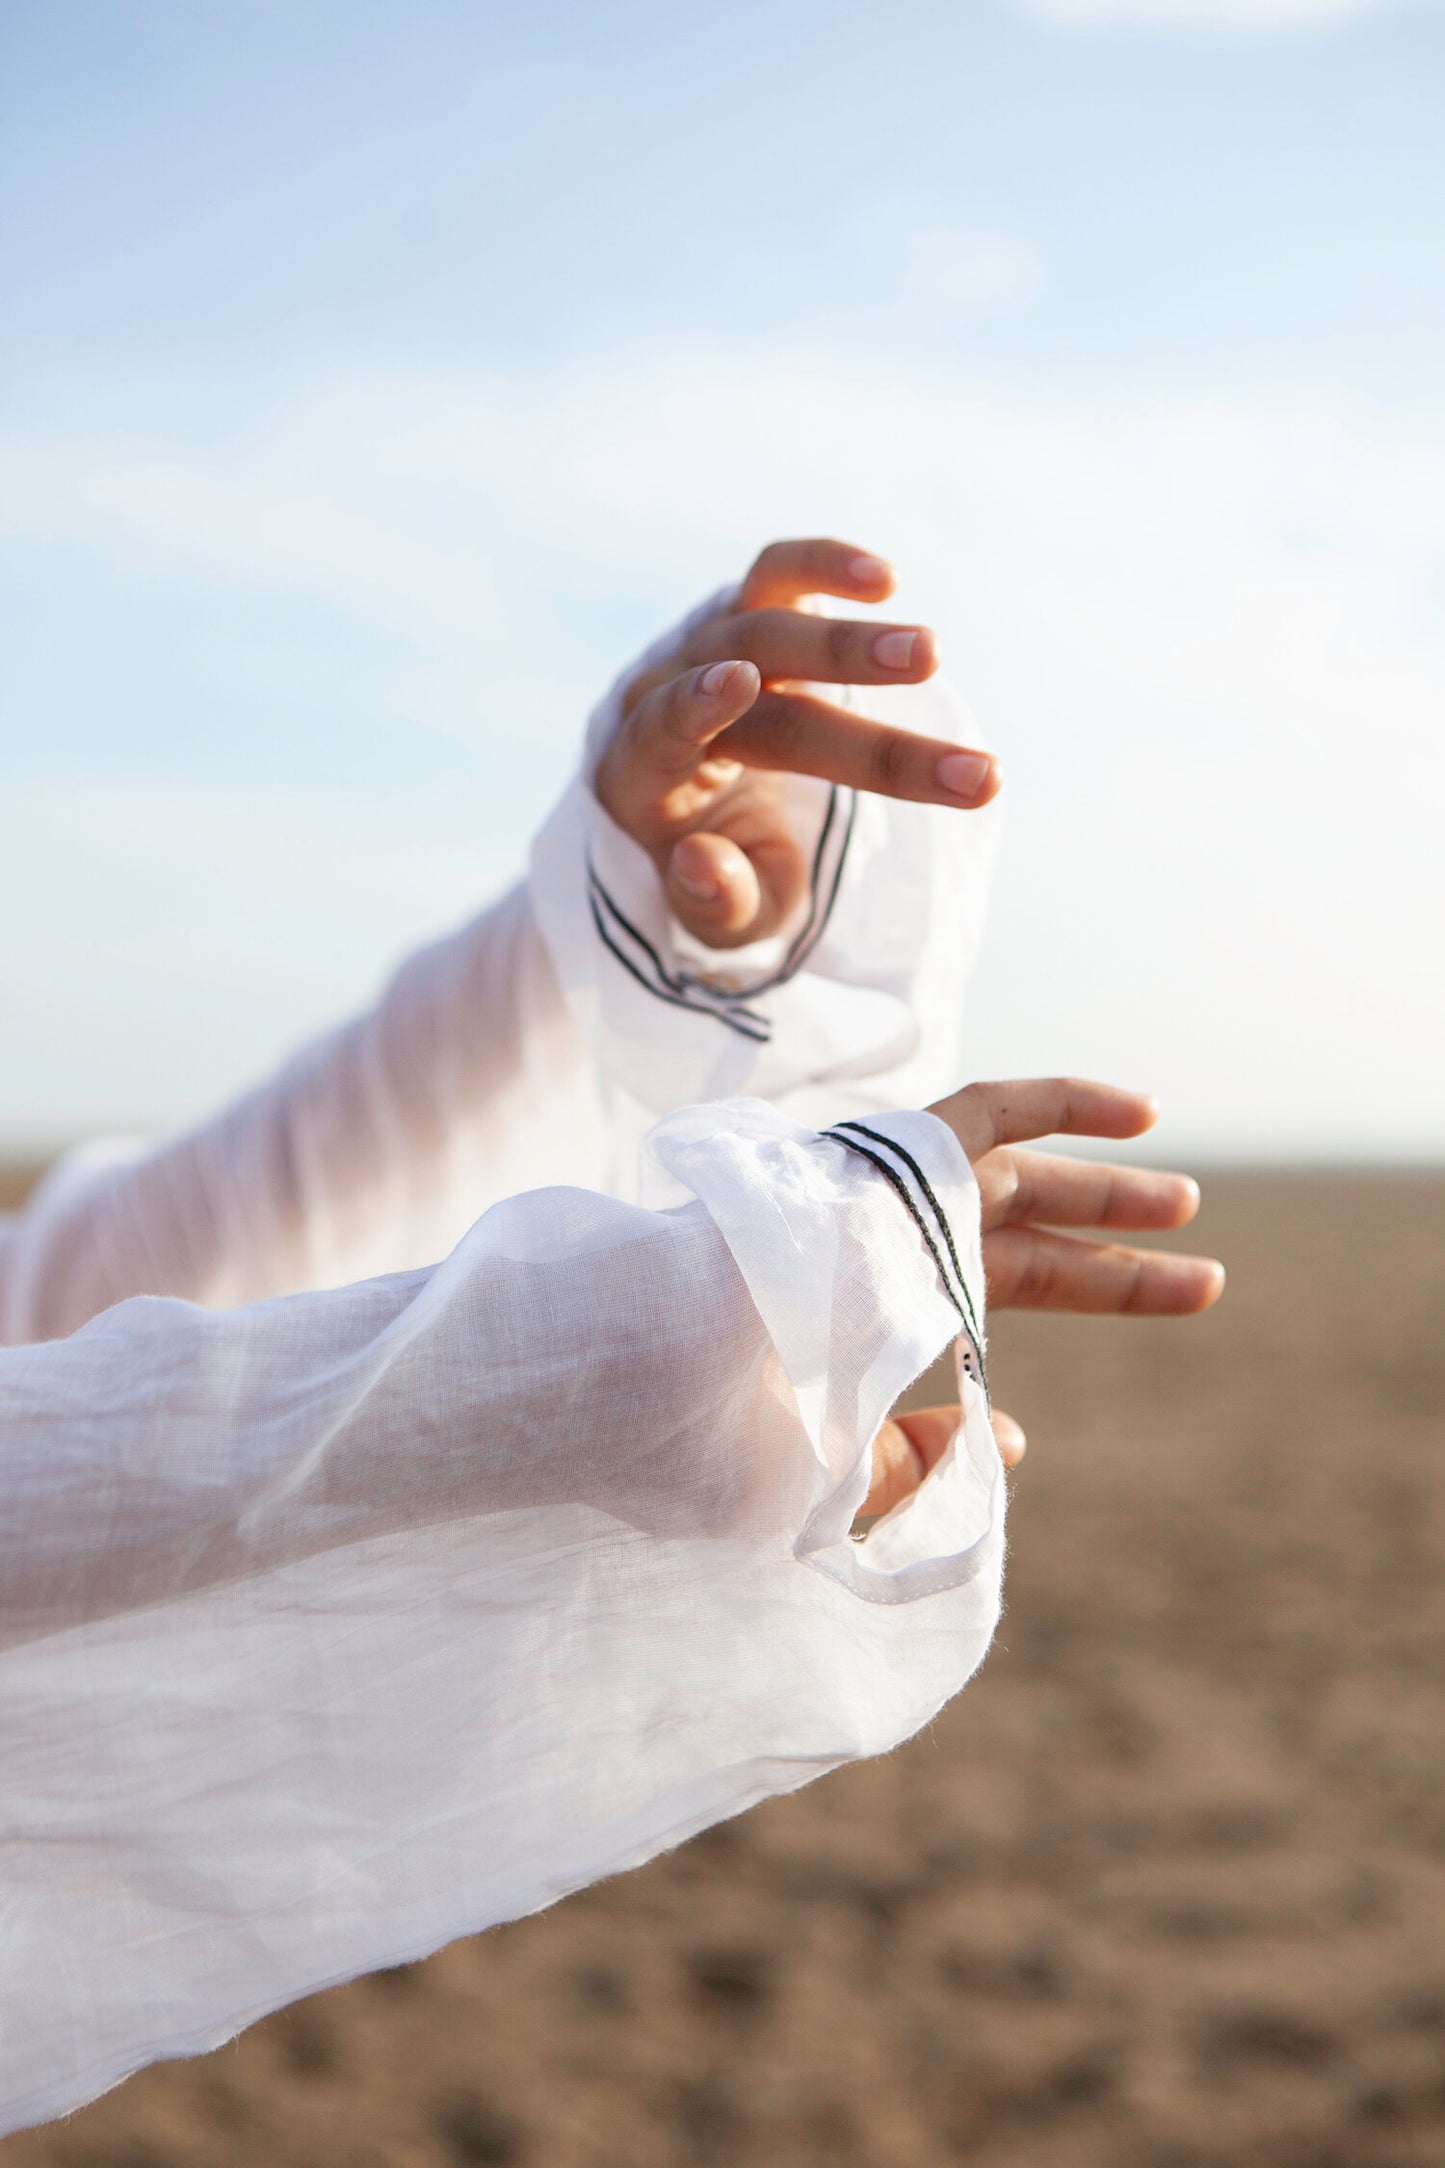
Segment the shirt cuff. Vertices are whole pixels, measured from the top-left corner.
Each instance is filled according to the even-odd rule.
[[[1002,1572],[1005,1495],[1002,1466],[989,1420],[979,1194],[968,1159],[950,1130],[932,1114],[895,1112],[822,1134],[804,1129],[770,1106],[748,1100],[682,1112],[659,1125],[648,1140],[649,1156],[704,1204],[736,1262],[782,1363],[816,1462],[814,1495],[795,1547],[799,1558],[871,1602],[900,1603],[952,1590],[955,1623],[984,1647],[998,1613]],[[914,1494],[857,1541],[850,1529],[869,1487],[872,1441],[900,1395],[951,1341],[957,1349],[961,1425],[947,1453]]]
[[[807,898],[786,933],[738,951],[711,951],[690,939],[673,918],[653,859],[610,819],[590,788],[597,763],[621,720],[624,689],[638,669],[674,659],[697,621],[737,599],[728,589],[705,604],[621,677],[590,719],[583,769],[533,845],[530,884],[535,918],[573,1021],[605,1079],[652,1113],[744,1093],[774,1100],[811,1086],[894,1074],[911,1064],[905,1089],[923,1099],[951,1084],[962,1063],[960,985],[976,953],[999,834],[998,804],[974,812],[898,802],[804,777],[785,780],[790,824],[811,871]],[[818,686],[819,694],[901,727],[956,742],[981,743],[978,726],[945,681],[868,691]]]

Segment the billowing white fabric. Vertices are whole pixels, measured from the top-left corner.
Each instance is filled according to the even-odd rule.
[[[766,1040],[692,1007],[693,972],[648,862],[627,862],[586,790],[574,795],[539,850],[530,885],[405,968],[378,1007],[208,1125],[156,1150],[76,1157],[0,1239],[0,1716],[0,2130],[64,2110],[151,2058],[201,2049],[295,1995],[545,1904],[755,1801],[907,1736],[981,1660],[998,1611],[1004,1492],[983,1394],[977,1193],[960,1147],[930,1115],[879,1114],[823,1137],[811,1123],[876,1106],[900,1073],[925,1074],[936,1006],[950,1035],[988,847],[972,816],[862,807],[820,937],[790,977],[743,1000],[769,1021]],[[875,1430],[900,1390],[957,1336],[966,1422],[944,1465],[861,1543],[850,1538]],[[689,998],[658,1000],[599,937],[584,878],[589,851],[609,895]],[[674,1112],[652,1134],[644,1208],[634,1145],[651,1112],[742,1085],[773,1094]],[[756,978],[778,977],[777,957],[746,960]]]

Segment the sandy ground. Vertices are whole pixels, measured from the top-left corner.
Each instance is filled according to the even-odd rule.
[[[928,1733],[889,1760],[838,1775],[558,1909],[298,2006],[202,2061],[148,2072],[66,2123],[0,2143],[0,2168],[296,2168],[487,2163],[577,2168],[675,2168],[675,2164],[977,2164],[1005,2168],[1424,2168],[1445,2156],[1445,1181],[1298,1178],[1215,1180],[1201,1226],[1233,1271],[1226,1304],[1194,1326],[1001,1319],[993,1366],[1000,1397],[1029,1427],[1034,1449],[1016,1485],[1009,1617],[983,1675]]]

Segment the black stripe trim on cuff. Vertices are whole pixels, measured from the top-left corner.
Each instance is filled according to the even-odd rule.
[[[728,996],[685,974],[670,974],[650,940],[622,912],[589,864],[589,903],[595,927],[605,947],[639,984],[663,1002],[712,1018],[760,1044],[770,1043],[773,1029],[767,1018],[749,1008],[742,999]],[[641,954],[628,954],[621,944],[624,937],[636,943]],[[614,923],[610,928],[603,918],[604,909]]]
[[[781,965],[775,973],[747,990],[751,999],[784,983],[796,975],[823,936],[835,906],[857,818],[858,797],[856,791],[848,790],[848,808],[842,824],[841,842],[831,878],[826,881],[827,899],[820,909],[827,848],[838,816],[839,786],[832,785],[810,873],[810,907],[804,923],[793,940]]]
[[[625,914],[602,882],[589,859],[588,869],[589,881],[596,896],[618,924],[644,951],[662,984],[673,993],[695,992],[711,1003],[760,1025],[766,1025],[767,1019],[747,1008],[741,996],[727,993],[686,972],[670,973],[657,950],[645,934]]]
[[[959,1262],[951,1230],[933,1192],[911,1155],[889,1138],[853,1122],[837,1124],[822,1134],[871,1163],[899,1196],[931,1256],[945,1292],[960,1321],[964,1346],[961,1365],[982,1389],[987,1404],[989,1396],[984,1340],[979,1328],[974,1304]],[[919,1201],[905,1175],[869,1144],[860,1143],[856,1131],[898,1154],[916,1174],[942,1232],[947,1251],[959,1278],[957,1290]]]
[[[853,1131],[892,1152],[909,1170],[930,1207],[947,1249],[970,1325],[976,1339],[982,1342],[982,1334],[970,1291],[948,1219],[922,1168],[912,1154],[895,1139],[856,1120],[847,1119],[833,1126],[838,1129]]]
[[[656,947],[622,910],[601,879],[589,855],[587,866],[591,914],[603,944],[635,981],[664,1002],[710,1017],[762,1045],[772,1042],[772,1021],[747,1004],[790,980],[800,970],[825,933],[836,903],[857,816],[857,793],[850,790],[836,860],[829,876],[825,871],[830,841],[838,827],[839,786],[831,789],[810,873],[809,910],[777,971],[735,995],[727,995],[692,973],[669,971]],[[621,944],[625,940],[637,945],[630,956]]]
[[[708,1002],[690,999],[667,986],[657,984],[624,951],[610,933],[599,908],[597,899],[594,895],[589,901],[595,928],[602,943],[634,980],[656,998],[668,1004],[711,1018],[758,1044],[767,1045],[771,1039],[771,1027],[756,1028],[741,1015],[720,1009]]]

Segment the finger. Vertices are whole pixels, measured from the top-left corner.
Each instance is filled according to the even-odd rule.
[[[781,829],[738,839],[704,830],[692,831],[674,846],[663,870],[669,897],[682,923],[710,946],[727,949],[768,937],[782,928],[795,914],[808,891],[808,864],[796,841]]]
[[[1096,1243],[1034,1227],[1004,1227],[984,1236],[984,1256],[991,1305],[1074,1311],[1083,1313],[1157,1316],[1194,1314],[1212,1305],[1223,1291],[1225,1273],[1217,1260]]]
[[[689,663],[704,663],[728,657],[742,657],[754,663],[764,678],[875,685],[921,682],[931,676],[938,666],[938,643],[930,628],[914,625],[882,624],[819,616],[785,608],[766,608],[709,620],[694,633],[686,648]]]
[[[594,786],[599,800],[618,823],[633,834],[656,811],[658,796],[692,776],[707,757],[711,742],[741,716],[758,696],[761,681],[752,663],[725,658],[714,665],[690,669],[653,687],[633,709],[600,760]]]
[[[718,744],[717,752],[753,767],[808,775],[895,799],[976,808],[991,801],[1001,786],[1001,773],[993,756],[877,722],[804,694],[764,691]]]
[[[1030,1223],[1108,1228],[1165,1229],[1186,1225],[1197,1213],[1200,1196],[1198,1184],[1185,1174],[1088,1162],[1051,1154],[1002,1147],[985,1155],[977,1168],[986,1229],[1009,1223]]]
[[[738,608],[750,611],[772,606],[789,605],[809,595],[821,594],[874,601],[884,600],[896,584],[893,569],[885,560],[835,539],[811,538],[774,542],[761,551],[741,585]]]
[[[887,1512],[914,1492],[945,1453],[961,1422],[961,1410],[955,1406],[913,1411],[890,1418],[881,1427],[873,1444],[870,1488],[860,1512],[872,1518]]]
[[[903,1432],[924,1474],[931,1472],[954,1439],[962,1420],[962,1409],[956,1405],[904,1412],[891,1419]],[[1017,1421],[995,1406],[990,1412],[990,1421],[1005,1467],[1012,1467],[1022,1459],[1026,1450],[1026,1436]]]
[[[726,946],[757,937],[764,901],[760,876],[746,853],[730,838],[696,831],[682,838],[672,851],[663,880],[674,915],[688,931],[711,946]]]
[[[623,731],[641,760],[655,768],[687,770],[696,765],[702,750],[746,712],[759,696],[760,682],[756,668],[746,659],[726,657],[708,665],[677,675],[650,693],[634,712]]]
[[[878,1517],[911,1495],[939,1462],[957,1434],[963,1411],[955,1405],[910,1411],[886,1420],[874,1442],[870,1488],[859,1514],[866,1517]],[[997,1407],[991,1411],[992,1428],[1005,1468],[1013,1468],[1025,1456],[1026,1438],[1018,1422]]]
[[[1010,1470],[1017,1466],[1027,1451],[1027,1441],[1024,1431],[1014,1418],[996,1406],[990,1411],[990,1421],[1003,1465]]]
[[[972,1162],[999,1145],[1031,1140],[1057,1133],[1115,1138],[1133,1137],[1151,1128],[1159,1115],[1157,1103],[1151,1096],[1073,1077],[974,1083],[928,1108],[952,1129]]]
[[[871,1458],[870,1487],[859,1512],[862,1517],[873,1518],[888,1512],[919,1487],[926,1473],[917,1451],[899,1419],[893,1418],[884,1422],[874,1440]]]

